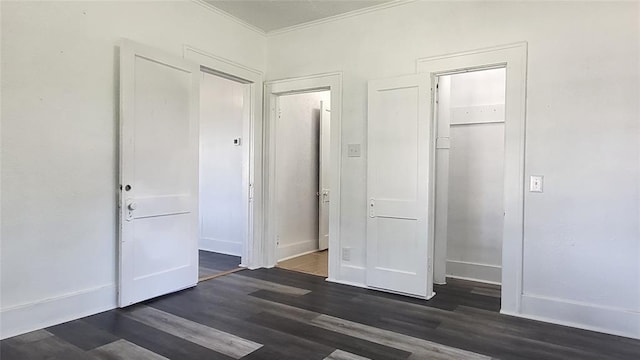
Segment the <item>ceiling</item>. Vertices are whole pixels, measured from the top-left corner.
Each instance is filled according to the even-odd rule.
[[[354,11],[388,2],[393,0],[283,0],[204,0],[209,4],[267,33],[276,30]]]

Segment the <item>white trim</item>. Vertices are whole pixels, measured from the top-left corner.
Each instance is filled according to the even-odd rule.
[[[60,295],[46,299],[10,307],[2,310],[0,314],[0,339],[3,339],[35,330],[44,328],[116,308],[116,287],[115,283]]]
[[[503,235],[502,264],[502,310],[511,313],[519,313],[522,299],[524,222],[524,199],[525,183],[524,179],[525,149],[526,87],[527,64],[527,42],[516,43],[452,54],[440,55],[416,60],[416,72],[421,73],[429,73],[432,79],[431,99],[430,106],[433,106],[434,81],[439,75],[483,69],[491,67],[504,66],[507,70],[505,113],[505,158],[504,207],[505,211]],[[434,265],[444,266],[441,256]],[[432,208],[430,213],[432,217],[434,213]]]
[[[265,81],[265,87],[272,87],[272,90],[279,95],[290,93],[302,93],[330,87],[327,84],[329,78],[339,77],[341,82],[343,72],[339,71],[322,73],[298,77],[285,78],[274,80]],[[331,106],[334,107],[332,102]]]
[[[201,250],[223,254],[235,256],[242,256],[243,250],[243,244],[240,242],[229,240],[223,239],[219,239],[207,237],[200,237],[199,242],[199,250]]]
[[[464,277],[460,276],[446,275],[447,278],[451,278],[455,279],[471,281],[481,283],[491,284],[494,285],[499,285],[500,287],[501,283],[499,282],[495,282],[489,281],[473,278]],[[446,285],[446,282],[442,283],[438,283],[438,285]]]
[[[183,45],[183,57],[190,59],[195,60],[192,56],[186,56],[189,51],[203,56],[208,65],[202,63],[201,65],[211,68],[211,66],[215,66],[214,70],[217,70],[237,77],[244,78],[251,81],[256,80],[255,76],[258,76],[261,81],[264,75],[265,74],[261,71],[222,57],[197,48],[187,44]]]
[[[507,44],[490,47],[480,48],[467,51],[450,53],[426,57],[416,59],[416,63],[419,73],[419,69],[423,64],[440,60],[463,57],[474,55],[489,53],[500,52],[504,50],[516,49],[520,49],[523,47],[527,48],[527,42],[516,42]],[[459,73],[461,69],[466,69],[469,71],[475,71],[479,68],[486,70],[503,67],[504,61],[480,66],[476,66],[467,64],[459,68],[444,70],[438,73],[441,75],[446,75]]]
[[[269,31],[266,31],[243,20],[203,0],[190,0],[194,3],[225,18],[258,34],[267,37],[272,36],[323,24],[353,17],[365,14],[415,2],[417,0],[395,0],[372,6],[355,10],[348,12],[327,17],[302,23]]]
[[[337,71],[332,73],[318,74],[302,77],[270,81],[265,83],[264,120],[264,151],[263,155],[264,169],[263,177],[264,193],[264,245],[264,261],[266,268],[274,265],[277,259],[276,254],[277,247],[275,230],[274,228],[277,210],[273,201],[275,194],[275,125],[277,102],[279,96],[292,93],[308,92],[314,90],[331,90],[331,111],[330,170],[331,174],[330,189],[332,195],[330,205],[328,271],[329,278],[333,278],[339,272],[341,241],[340,236],[341,168],[342,154],[341,143],[342,85],[342,73]]]
[[[284,261],[288,260],[302,256],[318,252],[320,251],[316,249],[316,250],[305,251],[305,252],[290,256],[283,258],[278,260],[278,263]]]
[[[588,330],[633,338],[640,339],[640,312],[619,308],[602,306],[594,304],[540,296],[529,294],[522,294],[522,311],[517,313],[501,310],[502,314],[520,317]],[[609,324],[604,328],[602,324]]]
[[[450,277],[494,284],[500,284],[502,270],[501,266],[497,265],[486,264],[454,260],[446,260],[446,277]]]
[[[226,18],[246,28],[263,36],[266,36],[267,33],[261,29],[248,23],[243,20],[236,17],[210,4],[203,0],[190,0],[194,3],[206,9]]]
[[[276,255],[277,263],[286,259],[296,257],[313,252],[318,251],[318,239],[308,239],[310,240],[299,241],[290,244],[284,245],[279,245],[276,251]]]
[[[262,172],[262,141],[263,137],[262,114],[263,83],[264,77],[263,72],[222,57],[212,54],[189,45],[183,45],[183,57],[192,61],[203,67],[247,81],[249,85],[251,107],[249,125],[243,127],[243,139],[249,139],[249,144],[243,157],[248,160],[243,168],[243,187],[246,191],[244,201],[247,205],[247,225],[248,229],[245,244],[242,245],[242,263],[251,268],[257,268],[263,265],[263,225]]]
[[[395,0],[368,7],[359,9],[344,13],[335,15],[328,17],[302,23],[266,32],[267,36],[279,35],[285,33],[310,27],[345,19],[390,8],[415,2],[417,0]]]

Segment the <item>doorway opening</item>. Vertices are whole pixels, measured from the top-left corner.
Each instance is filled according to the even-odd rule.
[[[330,169],[331,109],[331,90],[321,90],[308,92],[279,95],[276,101],[276,117],[274,127],[275,144],[274,199],[276,212],[275,217],[276,255],[277,266],[283,268],[328,278],[329,227],[330,181]]]
[[[313,252],[327,245],[327,250],[322,254],[328,258],[328,263],[326,275],[328,281],[340,282],[335,277],[346,264],[342,264],[345,258],[338,255],[343,251],[340,236],[340,190],[341,168],[341,119],[342,73],[327,73],[265,82],[264,161],[264,169],[262,181],[264,192],[264,263],[266,267],[272,267],[289,257],[306,252]],[[283,224],[282,207],[278,206],[278,183],[281,177],[277,172],[280,165],[296,168],[296,164],[288,164],[279,159],[280,152],[279,147],[286,148],[297,141],[301,141],[302,134],[295,134],[283,139],[278,139],[278,122],[280,121],[281,101],[295,100],[292,96],[327,92],[327,100],[314,105],[316,116],[322,115],[325,120],[325,137],[317,140],[316,151],[318,155],[313,162],[307,162],[307,167],[318,166],[318,175],[313,177],[317,183],[316,187],[308,186],[306,208],[318,212],[310,220],[318,225],[307,225],[307,233],[312,234],[311,238],[302,238],[287,243],[278,232],[279,222]],[[316,120],[319,134],[321,132],[320,121]],[[318,111],[318,104],[327,109],[322,111]],[[317,242],[317,247],[304,247]],[[309,134],[306,147],[310,147],[310,138]],[[320,237],[321,227],[326,233]],[[326,239],[325,245],[321,245],[321,239]],[[320,173],[326,174],[321,178]]]
[[[505,68],[505,86],[506,90],[504,112],[504,144],[503,213],[501,277],[500,286],[500,313],[514,315],[521,314],[523,303],[523,270],[525,169],[524,165],[525,149],[527,46],[526,42],[510,44],[451,54],[418,59],[416,63],[416,72],[428,75],[431,79],[431,89],[436,90],[436,81],[440,76],[499,68]],[[436,234],[436,229],[446,229],[441,223],[443,216],[435,211],[438,195],[442,201],[442,194],[436,194],[434,185],[431,191],[435,199],[429,205],[429,223],[433,225],[430,231],[430,249],[433,255],[430,272],[430,277],[434,283],[445,283],[446,275],[446,254],[441,244],[436,247],[435,240],[441,233]],[[445,145],[449,139],[439,139],[432,134],[432,147],[434,155],[437,148]],[[431,162],[430,183],[435,185],[437,173],[435,154]],[[437,118],[436,101],[430,101],[428,109],[433,118]],[[431,91],[431,99],[435,99],[435,91]]]
[[[249,201],[247,192],[250,142],[244,135],[248,132],[251,108],[250,94],[251,88],[249,82],[202,67],[200,87],[200,138],[199,193],[199,281],[205,281],[232,272],[240,270],[248,240],[249,230]]]
[[[489,296],[501,297],[503,231],[504,225],[505,136],[506,67],[494,67],[441,75],[437,75],[436,86],[435,122],[436,132],[435,175],[435,225],[434,252],[441,261],[435,262],[434,279],[435,284],[450,284],[455,287],[471,287]],[[473,282],[461,282],[457,279],[467,280]]]

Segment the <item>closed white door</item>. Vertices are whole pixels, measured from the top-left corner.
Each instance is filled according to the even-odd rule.
[[[120,195],[119,280],[118,305],[122,307],[196,285],[198,272],[198,165],[199,67],[180,58],[128,41],[122,41],[120,50]]]
[[[366,280],[368,286],[425,298],[432,297],[432,277],[429,265],[431,256],[428,217],[430,187],[429,176],[431,160],[430,141],[431,133],[428,114],[429,78],[425,74],[370,81],[368,89],[368,124],[367,173],[368,216],[367,227],[367,257]]]
[[[330,191],[330,114],[330,109],[326,108],[326,104],[321,101],[320,114],[319,171],[319,250],[324,250],[328,248],[329,240],[329,213]]]

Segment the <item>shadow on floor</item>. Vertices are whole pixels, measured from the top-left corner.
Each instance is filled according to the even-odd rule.
[[[238,269],[241,262],[241,257],[237,256],[223,254],[201,250],[199,250],[199,279],[201,281],[214,275],[228,272],[235,269]]]

